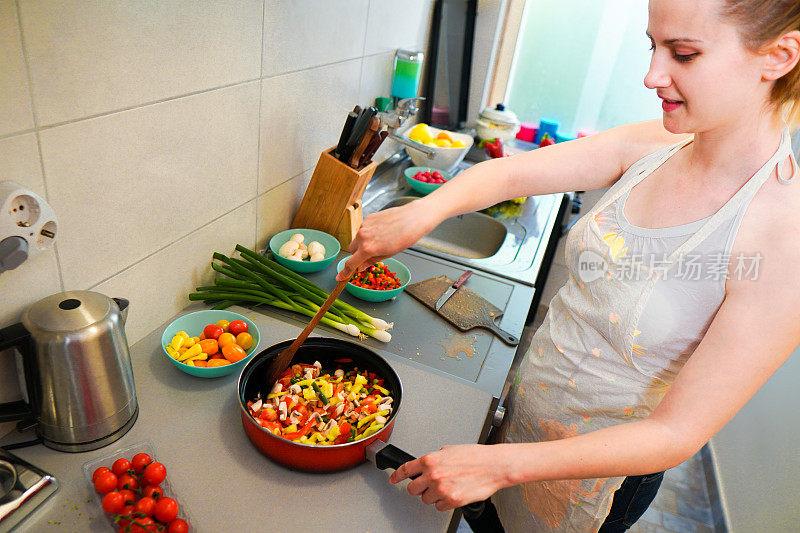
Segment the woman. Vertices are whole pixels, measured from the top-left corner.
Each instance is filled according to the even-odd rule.
[[[644,83],[663,99],[663,120],[624,126],[583,139],[476,165],[423,199],[367,217],[350,250],[354,253],[339,278],[347,277],[356,267],[394,254],[411,245],[447,217],[480,209],[508,198],[563,191],[611,188],[592,210],[575,224],[566,239],[566,257],[571,277],[551,301],[544,323],[536,332],[513,389],[502,444],[449,446],[402,465],[390,478],[394,483],[418,475],[407,490],[442,511],[492,496],[504,528],[517,531],[625,531],[648,505],[627,494],[656,491],[617,489],[632,479],[641,488],[660,483],[659,473],[693,456],[742,406],[786,359],[800,340],[800,248],[795,244],[800,225],[800,196],[784,118],[797,119],[800,109],[800,4],[795,0],[651,0],[648,31],[654,54]],[[609,517],[612,503],[623,512]],[[625,517],[625,509],[638,507],[640,511]]]

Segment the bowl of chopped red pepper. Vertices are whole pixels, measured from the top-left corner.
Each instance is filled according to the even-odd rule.
[[[389,258],[369,266],[361,272],[357,272],[345,287],[348,292],[365,301],[378,302],[389,300],[399,295],[410,281],[411,277],[409,269],[401,262],[393,258]],[[341,271],[348,257],[341,259],[337,266],[337,273]]]

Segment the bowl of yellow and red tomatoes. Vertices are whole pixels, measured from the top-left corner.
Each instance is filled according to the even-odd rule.
[[[240,370],[257,351],[260,338],[257,327],[251,320],[240,314],[225,310],[200,310],[181,316],[167,326],[162,335],[161,344],[165,354],[172,364],[184,372],[197,377],[212,378],[224,376]]]

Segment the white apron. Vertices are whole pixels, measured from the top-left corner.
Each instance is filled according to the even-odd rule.
[[[650,155],[633,165],[586,216],[579,219],[567,236],[565,256],[570,278],[551,300],[544,322],[535,334],[511,391],[508,414],[501,433],[504,443],[538,442],[566,438],[649,416],[664,396],[676,375],[701,340],[723,300],[725,278],[733,239],[748,203],[778,164],[792,154],[788,129],[775,155],[721,208],[710,217],[684,225],[658,229],[638,228],[626,221],[622,208],[630,189],[692,140],[691,138]],[[531,482],[501,490],[492,497],[506,532],[565,531],[596,532],[609,512],[614,494],[625,478],[616,478]],[[702,277],[687,276],[693,251]],[[708,276],[716,271],[717,279]]]

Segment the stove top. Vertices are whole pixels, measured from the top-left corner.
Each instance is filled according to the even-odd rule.
[[[58,482],[54,476],[36,467],[14,455],[0,448],[0,533],[9,531],[26,518],[35,509],[58,490]]]

